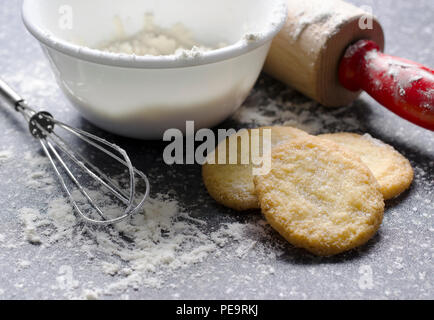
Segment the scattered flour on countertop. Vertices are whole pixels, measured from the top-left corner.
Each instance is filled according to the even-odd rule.
[[[27,208],[20,210],[20,217],[24,225],[24,237],[29,243],[49,246],[63,240],[71,241],[92,258],[97,254],[105,253],[113,262],[105,261],[100,263],[101,271],[113,277],[113,282],[105,288],[98,288],[100,294],[94,294],[95,289],[84,291],[85,298],[96,298],[101,294],[107,295],[124,292],[128,288],[137,289],[141,287],[161,288],[165,284],[167,276],[171,274],[176,270],[188,267],[201,262],[211,254],[217,255],[220,249],[234,243],[239,243],[239,247],[235,251],[235,256],[243,258],[252,250],[256,242],[243,241],[246,232],[254,231],[251,226],[238,223],[224,224],[217,230],[208,234],[203,228],[204,221],[190,217],[188,213],[181,209],[176,201],[160,194],[153,199],[149,199],[145,208],[145,214],[137,214],[130,223],[126,222],[120,223],[109,229],[99,230],[77,223],[76,219],[65,199],[59,198],[50,202],[50,207],[46,213],[37,211]],[[72,286],[59,288],[71,292],[78,288],[78,283]],[[256,231],[264,232],[266,226],[256,226]],[[58,282],[65,283],[65,278],[61,276]],[[261,253],[266,254],[267,250],[263,249]]]
[[[41,219],[40,220],[39,211],[31,208],[23,208],[19,210],[19,217],[21,222],[23,226],[24,236],[25,240],[33,244],[41,244],[42,241],[40,236],[37,231],[38,228],[46,225],[45,221]]]
[[[30,267],[31,263],[30,261],[21,259],[17,261],[17,266],[21,268],[21,269],[25,269],[29,267]]]
[[[85,289],[83,292],[82,296],[87,300],[98,300],[100,295],[100,294],[99,290],[95,290]]]
[[[0,150],[0,163],[6,161],[10,160],[13,156],[13,151],[11,150]]]
[[[414,128],[393,116],[381,116],[377,122],[375,111],[370,119],[363,118],[373,109],[366,105],[362,112],[355,111],[348,112],[351,108],[340,109],[326,112],[315,103],[294,97],[291,90],[281,90],[265,94],[265,88],[256,91],[254,95],[265,100],[256,105],[253,103],[242,108],[238,114],[242,120],[253,118],[252,122],[242,122],[246,126],[256,125],[256,120],[260,118],[264,124],[280,124],[286,121],[292,122],[302,128],[308,128],[311,132],[350,131],[362,132],[374,131],[397,142],[402,146],[409,146],[408,150],[413,150],[415,154],[425,155],[433,152],[433,144],[423,142],[426,132]],[[47,106],[58,115],[70,117],[68,111],[70,107],[62,98],[45,59],[35,53],[36,42],[24,39],[23,53],[30,51],[35,58],[34,63],[28,64],[23,54],[20,59],[0,47],[5,63],[4,77],[24,96],[28,96],[35,105]],[[60,259],[76,250],[77,254],[86,248],[90,249],[88,253],[89,257],[94,256],[95,265],[100,264],[94,275],[100,271],[109,273],[118,268],[118,272],[113,278],[113,282],[119,283],[135,272],[124,262],[116,258],[111,259],[94,255],[90,250],[94,252],[98,250],[91,232],[88,234],[79,236],[71,241],[63,239],[59,240],[58,246],[51,249],[43,246],[50,246],[50,243],[35,247],[31,251],[38,255],[41,263],[47,263],[47,270],[41,273],[49,272],[48,265],[56,266]],[[428,204],[424,210],[419,212],[416,220],[429,226],[433,216],[434,208],[433,194],[434,184],[431,173],[434,166],[434,162],[429,159],[419,164],[413,156],[417,183],[412,195],[422,203]],[[396,228],[396,232],[383,232],[387,248],[387,240],[397,240],[405,249],[416,248],[421,245],[421,240],[425,240],[427,245],[426,250],[420,257],[414,256],[416,268],[422,261],[422,256],[429,262],[432,257],[429,244],[431,238],[422,239],[413,235],[407,239],[396,237],[408,221],[409,216],[404,207],[402,210],[391,210],[389,216],[394,218],[389,223]],[[94,297],[101,298],[107,289],[98,281],[88,285],[80,280],[80,287],[72,293],[72,295],[90,299]],[[303,274],[294,270],[298,265],[289,265],[287,277],[295,278],[289,293],[282,289],[281,298],[295,297],[299,299],[304,289],[297,285]],[[0,246],[5,254],[9,253],[8,248],[17,248],[18,244],[13,243],[13,236],[18,235],[24,239],[24,229],[16,234],[15,224],[6,224],[12,228],[2,231],[3,237],[0,237]],[[243,256],[244,252],[251,253],[254,258],[258,249],[262,248],[261,240],[254,244],[249,239],[234,247],[237,254]],[[315,269],[323,281],[328,274],[335,274],[341,278],[349,275],[345,272],[346,264],[341,264],[344,269],[325,268],[323,271],[319,266]],[[253,282],[256,275],[237,273],[227,275],[236,285],[240,281]],[[283,111],[291,111],[294,115],[293,119],[284,118],[280,120],[276,111],[279,107]],[[21,170],[30,167],[27,159],[20,159],[14,164],[14,168]],[[418,60],[425,60],[432,55],[428,47],[418,52]],[[22,195],[11,198],[10,209],[20,208]],[[30,178],[36,182],[31,189],[23,190],[23,195],[30,194],[42,185],[37,178]],[[9,132],[21,131],[23,129],[6,122],[4,128]],[[11,298],[11,291],[3,282],[0,291],[0,296],[7,293],[7,298]],[[175,292],[172,297],[179,298],[185,290],[181,284],[179,288],[173,287]],[[52,283],[48,277],[47,282],[36,282],[31,289],[36,288],[48,289],[43,285]],[[378,273],[378,280],[387,284],[391,284],[379,268]],[[42,296],[61,297],[62,292],[51,293],[47,289]],[[402,291],[393,291],[393,285],[386,295],[401,296]],[[79,279],[85,272],[74,265],[76,275]],[[103,261],[119,267],[103,269]],[[44,219],[46,210],[38,210],[38,219]],[[228,288],[228,292],[242,292],[235,286]],[[0,32],[0,38],[14,32]],[[34,197],[34,206],[39,206],[39,201]],[[49,177],[51,170],[46,162],[47,173]],[[41,239],[44,244],[46,236],[41,234]],[[81,236],[86,239],[82,243],[78,242]],[[393,245],[389,249],[402,250]],[[92,263],[87,263],[84,268],[90,268]],[[267,105],[272,105],[270,113],[267,109]],[[121,298],[128,298],[128,294],[122,294]],[[429,227],[429,232],[434,233],[434,228]],[[249,224],[245,226],[247,230],[253,226]],[[19,292],[28,297],[30,293]],[[255,292],[246,296],[250,297],[255,296]],[[71,113],[71,118],[75,119],[75,113]],[[229,259],[237,259],[232,254]],[[9,166],[12,161],[8,161],[5,165]],[[23,182],[25,178],[20,178],[19,183]],[[21,254],[22,250],[18,248],[17,253]],[[159,278],[164,276],[156,275],[155,280]],[[56,191],[58,191],[57,181],[55,183]],[[128,279],[124,284],[133,281]],[[32,258],[32,262],[36,265],[36,261]],[[272,270],[264,268],[264,272]],[[408,246],[402,241],[408,241]],[[241,265],[245,260],[239,260]],[[256,266],[257,260],[251,266]],[[52,252],[59,252],[57,256]],[[57,258],[50,261],[53,256]],[[375,130],[370,126],[376,126]],[[26,206],[32,205],[26,202]],[[307,270],[310,266],[304,266]],[[63,289],[66,291],[74,289]],[[29,144],[33,143],[29,139]],[[45,168],[40,168],[41,172]],[[56,233],[56,230],[50,231]],[[89,288],[80,288],[84,286]]]
[[[326,108],[322,107],[317,103],[301,96],[295,93],[294,89],[285,88],[280,84],[275,85],[269,87],[269,92],[262,90],[258,90],[254,89],[249,98],[237,112],[233,115],[232,119],[243,126],[251,128],[252,127],[278,125],[292,126],[303,130],[311,134],[317,134],[329,132],[332,130],[341,131],[355,131],[360,129],[360,122],[355,114],[347,111],[352,107],[336,108]],[[268,83],[268,79],[261,79],[259,82]],[[278,94],[273,92],[278,90]]]
[[[56,267],[62,264],[63,255],[75,255],[92,270],[92,274],[100,274],[107,278],[90,283],[83,279],[83,271],[78,270],[76,266],[60,269],[52,290],[57,297],[88,299],[97,299],[109,296],[128,298],[128,293],[140,288],[171,288],[176,289],[186,283],[174,281],[181,274],[192,272],[191,277],[213,282],[213,270],[207,262],[207,270],[201,270],[200,263],[214,258],[225,261],[239,261],[240,265],[254,263],[255,276],[229,275],[233,287],[227,290],[236,290],[237,286],[258,281],[259,277],[273,276],[275,272],[273,264],[288,248],[273,235],[265,221],[255,218],[246,222],[221,223],[217,226],[210,226],[208,221],[194,218],[178,203],[175,196],[154,195],[146,205],[145,214],[135,216],[131,224],[123,223],[108,229],[101,229],[79,224],[70,206],[58,190],[57,182],[53,179],[48,186],[58,191],[50,194],[45,209],[37,210],[31,207],[18,209],[19,219],[22,225],[22,245],[35,244],[40,252],[39,259]],[[239,126],[248,127],[260,125],[290,124],[313,133],[322,133],[334,131],[364,131],[357,114],[350,107],[338,109],[326,109],[277,83],[270,84],[266,77],[259,81],[259,89],[254,89],[251,96],[233,118]],[[37,153],[25,152],[21,166],[29,183],[24,184],[31,192],[47,189],[47,181],[41,179],[53,177],[48,160]],[[430,179],[426,174],[427,168],[414,167],[418,181]],[[56,251],[56,259],[52,259],[51,251]],[[116,210],[107,204],[103,209]],[[409,137],[398,130],[397,135],[403,134],[403,139]],[[2,249],[9,245],[0,242]],[[72,267],[74,275],[69,276]]]
[[[206,221],[193,217],[172,197],[165,195],[155,195],[147,201],[143,214],[137,214],[128,222],[122,222],[107,228],[98,228],[81,223],[64,197],[60,195],[49,200],[45,209],[22,208],[18,210],[18,216],[23,228],[23,241],[38,246],[43,250],[64,242],[70,251],[87,256],[99,269],[101,273],[111,277],[112,281],[102,286],[88,285],[73,277],[72,266],[61,266],[53,290],[60,290],[67,298],[95,299],[114,294],[120,295],[129,289],[138,289],[142,287],[159,288],[169,285],[166,281],[179,270],[185,269],[202,262],[210,256],[218,257],[227,249],[230,253],[230,259],[245,258],[252,253],[257,261],[264,260],[268,264],[284,252],[275,241],[265,242],[260,240],[271,236],[270,229],[264,221],[248,223],[223,223],[210,231]],[[119,210],[112,204],[104,202],[99,191],[88,190],[92,198],[96,200],[106,213]],[[51,169],[43,156],[34,156],[34,162],[29,161],[30,169],[44,170],[40,163],[46,163],[45,174],[49,176]],[[251,241],[250,236],[257,234],[257,239]],[[73,195],[76,199],[80,193],[75,191]],[[45,183],[39,181],[40,186]]]

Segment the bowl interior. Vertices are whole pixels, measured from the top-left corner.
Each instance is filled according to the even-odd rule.
[[[212,46],[221,43],[233,44],[240,40],[245,33],[269,33],[273,23],[281,23],[276,18],[277,5],[282,5],[282,0],[174,0],[91,0],[25,0],[24,13],[28,21],[40,31],[47,33],[61,40],[85,46],[94,47],[118,37],[130,36],[144,28],[146,14],[153,13],[156,24],[162,27],[169,28],[177,23],[181,23],[191,30],[197,43]]]

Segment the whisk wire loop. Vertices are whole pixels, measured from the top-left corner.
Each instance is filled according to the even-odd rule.
[[[44,139],[40,139],[40,142],[43,147],[44,151],[52,164],[57,175],[60,181],[63,188],[67,194],[70,201],[73,205],[75,209],[79,214],[82,218],[90,222],[93,220],[89,219],[82,211],[77,204],[67,186],[65,181],[59,171],[50,152],[51,151],[67,173],[68,175],[78,188],[80,191],[86,198],[92,206],[96,210],[98,214],[104,221],[108,221],[104,215],[101,210],[94,202],[90,197],[86,191],[79,183],[68,167],[64,162],[52,144]]]
[[[29,125],[30,132],[40,143],[53,168],[56,175],[75,210],[83,220],[89,223],[99,225],[113,224],[125,220],[143,208],[144,204],[150,193],[150,184],[147,175],[133,167],[130,159],[125,151],[116,145],[89,133],[72,127],[54,119],[52,115],[46,112],[38,112],[27,104],[7,83],[0,79],[0,96],[18,112],[22,115]],[[83,155],[77,152],[59,135],[53,130],[60,128],[85,142],[126,167],[129,174],[129,191],[125,192],[109,177]],[[105,188],[116,198],[123,203],[126,207],[121,216],[114,218],[108,218],[79,181],[58,151],[63,153],[79,168]],[[97,220],[94,216],[83,212],[73,195],[65,180],[64,175],[69,177],[84,197],[101,219]],[[136,187],[137,183],[136,176],[145,183],[145,192],[140,198],[136,196]],[[66,174],[61,175],[61,167]]]
[[[70,152],[71,148],[67,142],[58,135],[53,132],[49,139],[54,140],[56,144],[75,164],[83,169],[88,175],[108,189],[113,195],[125,204],[129,205],[131,202],[127,199],[131,198],[123,191],[116,186],[116,183],[95,166],[86,158],[80,154],[75,154]]]
[[[130,217],[142,209],[150,191],[150,184],[146,175],[132,166],[131,160],[123,149],[114,144],[110,143],[103,139],[82,130],[74,128],[66,124],[56,120],[49,113],[43,112],[37,112],[22,101],[16,108],[24,117],[29,123],[32,135],[39,140],[43,150],[50,162],[58,179],[68,198],[75,210],[83,220],[91,224],[102,225],[112,224],[120,222]],[[114,180],[110,178],[81,154],[73,151],[73,149],[61,136],[54,132],[54,128],[61,128],[76,137],[102,152],[123,165],[127,168],[129,175],[129,195],[122,190],[118,186]],[[80,183],[57,150],[56,147],[65,154],[71,161],[85,172],[89,176],[103,186],[116,198],[127,206],[122,215],[116,218],[108,219],[100,208],[85,189]],[[91,216],[85,214],[78,204],[60,171],[56,161],[60,164],[64,171],[87,201],[99,216],[102,220],[98,220]],[[145,184],[145,191],[138,204],[136,201],[136,174]],[[120,157],[113,152],[116,152],[122,156]]]

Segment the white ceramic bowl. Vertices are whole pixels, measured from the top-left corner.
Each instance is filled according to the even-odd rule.
[[[39,41],[50,62],[60,86],[73,105],[91,122],[111,132],[130,137],[146,139],[159,139],[168,128],[184,129],[186,120],[194,120],[196,128],[212,127],[230,116],[243,102],[256,81],[262,68],[273,38],[282,28],[286,18],[285,0],[91,0],[25,0],[23,6],[23,19],[27,28]],[[154,13],[156,25],[168,28],[179,22],[191,30],[199,43],[212,46],[222,42],[230,44],[226,47],[205,53],[198,58],[167,56],[136,56],[110,53],[89,49],[114,38],[118,31],[120,20],[126,35],[132,35],[143,28],[145,13]],[[245,34],[253,34],[253,39],[247,40]]]

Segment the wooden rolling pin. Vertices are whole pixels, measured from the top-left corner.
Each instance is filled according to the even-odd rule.
[[[355,100],[363,89],[387,108],[402,117],[427,129],[434,130],[434,71],[417,63],[383,54],[384,46],[384,35],[382,27],[376,18],[359,8],[340,0],[288,0],[289,17],[285,26],[274,41],[265,65],[265,71],[274,77],[295,88],[306,95],[326,106],[334,107],[346,105]]]

